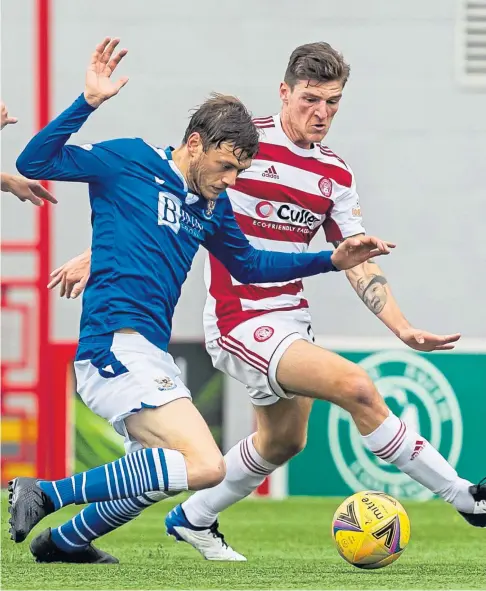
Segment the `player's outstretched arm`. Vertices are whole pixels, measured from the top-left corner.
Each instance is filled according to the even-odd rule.
[[[118,93],[127,82],[129,78],[121,78],[116,82],[111,79],[112,74],[128,51],[122,50],[115,55],[113,54],[120,40],[107,38],[96,47],[86,73],[86,81],[84,93],[68,108],[36,135],[29,143],[17,159],[17,170],[27,178],[84,182],[95,182],[113,173],[121,163],[110,151],[106,150],[102,153],[91,146],[82,147],[65,145],[73,133],[77,132],[92,113],[102,103]]]
[[[461,334],[443,335],[438,335],[412,327],[400,309],[391,291],[386,278],[383,272],[373,259],[351,269],[346,272],[348,279],[360,298],[371,311],[397,336],[406,344],[414,349],[422,351],[448,350],[454,348],[454,343],[459,340]]]
[[[354,237],[346,241],[334,251],[323,251],[316,253],[283,253],[259,250],[252,247],[236,223],[231,206],[228,200],[226,205],[227,209],[220,230],[206,241],[205,246],[211,253],[223,263],[235,279],[242,283],[259,283],[281,281],[286,281],[333,271],[348,269],[365,261],[372,257],[388,254],[394,245],[373,237]]]

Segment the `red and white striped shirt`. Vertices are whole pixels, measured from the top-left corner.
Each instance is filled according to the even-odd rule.
[[[360,207],[353,174],[345,162],[324,145],[316,144],[310,149],[302,149],[291,142],[282,129],[279,115],[254,120],[261,131],[259,150],[250,168],[239,177],[235,186],[227,191],[239,226],[253,246],[260,249],[284,252],[305,252],[321,225],[330,243],[363,232]],[[205,278],[208,294],[204,312],[205,341],[210,341],[228,333],[237,325],[253,317],[279,310],[295,310],[309,307],[303,296],[303,285],[300,279],[289,282],[252,285],[243,285],[236,281],[218,260],[210,255],[206,261]]]

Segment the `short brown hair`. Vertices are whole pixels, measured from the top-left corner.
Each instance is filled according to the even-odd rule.
[[[219,147],[224,143],[232,144],[234,154],[239,153],[238,159],[246,157],[252,159],[258,151],[259,137],[258,131],[252,120],[252,116],[240,100],[233,96],[212,93],[210,97],[193,112],[183,138],[183,144],[187,143],[189,136],[196,131],[201,136],[204,152],[211,147]]]
[[[350,67],[344,60],[342,54],[335,50],[327,42],[316,42],[299,46],[291,54],[285,74],[284,80],[292,89],[298,81],[305,80],[314,80],[318,82],[341,81],[344,87],[348,79],[350,72]]]

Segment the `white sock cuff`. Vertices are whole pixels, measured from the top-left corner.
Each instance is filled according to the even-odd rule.
[[[405,439],[407,432],[406,426],[397,416],[390,412],[389,416],[385,420],[377,429],[368,435],[362,436],[365,444],[374,454],[384,460],[389,460],[401,446]]]
[[[185,459],[182,453],[178,451],[169,449],[164,449],[164,453],[167,467],[168,479],[168,491],[178,491],[187,490],[188,488],[187,469]]]
[[[239,449],[240,455],[245,471],[258,475],[265,476],[273,472],[278,466],[267,461],[258,453],[253,444],[253,434],[244,439],[239,442]]]

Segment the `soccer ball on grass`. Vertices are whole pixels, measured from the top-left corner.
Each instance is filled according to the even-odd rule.
[[[339,553],[347,561],[358,568],[369,569],[381,568],[390,564],[399,558],[407,546],[410,536],[410,522],[407,514],[401,504],[394,498],[384,493],[371,491],[361,491],[347,498],[337,509],[332,522],[332,534]]]

